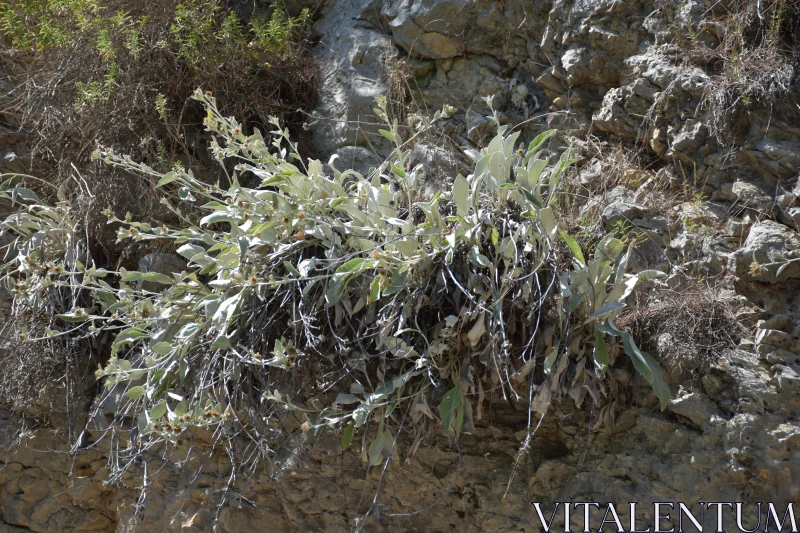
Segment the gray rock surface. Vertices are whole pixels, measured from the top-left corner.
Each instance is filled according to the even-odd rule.
[[[797,501],[800,488],[794,481],[800,473],[800,457],[794,451],[800,443],[800,385],[797,362],[768,362],[747,351],[729,351],[701,379],[677,391],[666,414],[657,411],[644,383],[633,381],[639,400],[615,413],[613,425],[600,425],[587,443],[588,411],[565,402],[550,411],[521,462],[515,463],[520,440],[524,435],[525,411],[512,412],[504,402],[484,405],[492,414],[477,424],[475,434],[461,436],[461,454],[445,445],[420,448],[411,461],[394,460],[382,481],[378,498],[380,513],[369,518],[366,530],[424,531],[530,531],[536,522],[529,501],[587,501],[638,502],[646,509],[654,501]],[[0,472],[0,498],[4,532],[17,527],[35,531],[211,531],[250,532],[269,522],[271,531],[353,531],[356,521],[369,507],[382,469],[364,470],[357,450],[341,454],[339,435],[320,434],[302,447],[302,459],[277,481],[263,472],[235,482],[235,493],[243,497],[224,506],[217,522],[214,505],[228,480],[231,465],[222,454],[186,462],[182,451],[149,457],[147,505],[138,507],[142,469],[135,469],[118,485],[105,485],[110,450],[90,449],[76,456],[39,450],[65,451],[63,441],[46,429],[27,434],[16,451],[3,457]],[[6,414],[0,417],[3,435],[19,434],[14,418]],[[208,439],[199,434],[190,437],[196,453],[208,448]],[[399,457],[405,457],[412,443],[400,441]],[[411,516],[397,516],[421,510],[438,501],[436,506]]]
[[[25,173],[25,166],[17,154],[12,151],[7,151],[0,153],[0,173]]]
[[[751,281],[761,281],[769,283],[778,283],[800,278],[800,261],[795,262],[786,268],[779,276],[775,276],[778,266],[772,266],[767,268],[754,270],[750,267],[754,262],[762,264],[771,263],[770,254],[777,252],[786,254],[800,250],[800,234],[784,225],[768,220],[756,224],[750,229],[749,234],[742,247],[737,250],[733,256],[731,268],[737,275],[743,279]]]
[[[349,0],[340,2],[325,2],[321,9],[321,17],[314,27],[321,40],[314,51],[321,66],[321,74],[319,103],[314,112],[315,118],[308,121],[312,129],[312,140],[315,147],[326,157],[345,146],[383,146],[384,142],[377,132],[377,118],[373,112],[376,96],[385,95],[387,89],[384,79],[387,66],[397,54],[390,37],[379,28],[380,3],[374,0]]]
[[[160,253],[149,253],[140,259],[138,263],[138,271],[143,272],[154,272],[170,276],[175,273],[179,273],[185,269],[187,265],[186,261],[181,257],[174,254]],[[142,283],[142,289],[149,291],[156,292],[163,289],[163,285],[147,281]]]
[[[739,132],[722,143],[702,100],[714,73],[683,64],[684,53],[673,44],[683,34],[673,21],[695,25],[700,41],[711,39],[716,22],[691,0],[617,2],[606,0],[529,5],[523,2],[440,0],[361,0],[345,2],[326,1],[316,28],[323,38],[317,48],[324,72],[320,103],[315,114],[326,118],[315,125],[315,144],[325,156],[346,145],[373,146],[380,154],[381,142],[369,125],[373,98],[386,92],[385,78],[398,58],[408,66],[413,103],[429,113],[447,103],[456,107],[468,141],[479,147],[491,133],[482,96],[495,96],[495,106],[507,121],[517,122],[543,112],[543,119],[529,123],[533,131],[552,124],[580,136],[589,132],[639,145],[652,155],[680,168],[679,174],[690,183],[704,186],[706,192],[769,215],[777,187],[796,177],[800,166],[800,129],[795,126],[798,111],[787,102],[777,102],[773,108],[748,113],[737,126]],[[731,183],[740,183],[732,192]]]

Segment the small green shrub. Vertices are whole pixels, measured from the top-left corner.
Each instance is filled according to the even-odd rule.
[[[120,207],[152,223],[171,216],[141,179],[91,161],[90,154],[99,144],[113,146],[161,170],[166,171],[177,161],[209,164],[201,122],[204,110],[188,98],[199,84],[223,96],[228,104],[222,112],[242,117],[247,125],[263,123],[270,114],[278,117],[298,134],[304,118],[298,110],[312,108],[316,100],[316,67],[305,39],[309,23],[308,11],[297,17],[288,17],[279,2],[263,15],[244,22],[220,0],[136,0],[123,5],[107,0],[12,0],[0,3],[0,32],[8,33],[0,59],[0,70],[11,79],[12,90],[0,96],[0,111],[20,132],[19,155],[30,162],[30,173],[43,176],[56,185],[75,192],[71,196],[92,218],[89,222],[95,256],[106,255],[113,265],[123,252],[108,245],[114,238],[103,233],[104,221],[95,207],[128,198],[128,203]],[[75,180],[85,179],[86,187],[75,188]]]
[[[305,8],[298,17],[291,17],[286,14],[280,2],[275,5],[269,17],[256,16],[245,26],[234,11],[225,12],[220,4],[206,0],[185,0],[176,7],[174,23],[170,27],[170,42],[177,46],[177,55],[201,75],[206,71],[209,65],[233,61],[238,62],[240,57],[248,57],[257,61],[260,54],[268,53],[286,57],[293,53],[293,48],[299,34],[308,29],[311,13]]]
[[[171,66],[173,71],[182,66],[190,84],[213,84],[214,74],[221,69],[227,75],[243,76],[273,62],[277,63],[298,53],[297,42],[308,28],[311,16],[307,8],[297,17],[288,17],[279,1],[268,16],[255,16],[245,25],[236,13],[228,10],[217,0],[186,0],[166,2],[141,1],[133,3],[126,10],[116,10],[108,3],[101,0],[13,0],[0,5],[0,29],[10,36],[10,49],[30,61],[43,56],[51,57],[67,53],[79,53],[86,69],[72,81],[76,88],[75,106],[79,109],[109,100],[120,81],[120,71],[146,67],[153,68],[153,55],[171,56],[181,63]],[[178,72],[161,72],[164,77]]]
[[[199,90],[193,96],[208,110],[204,123],[213,136],[210,149],[219,163],[236,162],[228,187],[204,183],[183,167],[163,173],[107,148],[94,154],[99,160],[144,175],[160,189],[162,201],[181,222],[173,227],[118,218],[111,207],[105,213],[121,240],[168,242],[189,262],[183,273],[109,271],[78,260],[64,248],[68,207],[58,211],[24,200],[28,192],[6,181],[0,197],[20,203],[21,220],[11,216],[2,227],[14,236],[2,277],[19,304],[39,311],[51,290],[89,295],[82,305],[59,313],[60,327],[47,330],[43,337],[79,332],[86,335],[115,334],[109,361],[96,372],[108,389],[125,391],[128,402],[120,404],[120,423],[136,417],[131,440],[135,452],[158,442],[178,443],[187,427],[205,428],[225,437],[246,436],[266,458],[292,437],[288,417],[299,417],[304,431],[330,426],[342,427],[344,449],[360,434],[363,459],[373,466],[392,454],[397,425],[422,423],[436,406],[444,430],[456,439],[480,417],[484,391],[532,401],[530,407],[543,415],[553,399],[565,395],[599,402],[618,354],[606,336],[619,337],[634,367],[651,383],[663,410],[671,396],[657,362],[613,323],[638,281],[660,273],[625,274],[630,249],[612,235],[601,239],[589,258],[561,228],[552,207],[562,177],[572,162],[566,153],[554,165],[538,156],[551,131],[541,134],[518,154],[518,135],[498,124],[498,134],[481,152],[473,172],[429,198],[420,197],[422,167],[411,167],[409,143],[401,141],[396,120],[389,122],[385,98],[374,112],[389,123],[380,133],[397,146],[391,155],[365,176],[329,161],[330,173],[316,159],[304,165],[286,129],[273,119],[271,134],[246,133],[240,123],[219,113],[215,99]],[[200,219],[175,207],[178,201],[199,205]],[[255,189],[240,185],[245,174],[261,181]],[[567,262],[557,256],[561,240],[571,255]],[[143,282],[161,284],[163,291],[145,291]],[[430,129],[434,122],[423,120],[421,131]]]
[[[176,2],[151,2],[145,1],[130,3],[128,10],[114,9],[111,4],[102,0],[11,0],[0,5],[0,28],[11,37],[11,47],[39,52],[55,49],[69,49],[87,38],[95,40],[97,52],[104,60],[111,62],[122,53],[141,54],[144,45],[154,45],[164,48],[174,48],[179,57],[195,67],[208,60],[220,61],[231,53],[250,49],[249,55],[265,52],[286,55],[293,54],[298,35],[307,29],[310,21],[310,12],[305,8],[298,17],[288,17],[280,1],[274,5],[269,16],[256,15],[245,25],[236,13],[225,8],[217,0],[183,0]],[[165,17],[170,21],[168,35],[154,24]],[[151,43],[148,34],[154,32],[162,39]],[[205,53],[211,53],[211,58],[204,58]]]

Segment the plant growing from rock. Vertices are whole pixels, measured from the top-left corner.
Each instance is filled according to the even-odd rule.
[[[636,283],[659,273],[626,274],[631,248],[612,235],[601,239],[589,257],[560,226],[552,206],[562,177],[572,162],[567,151],[555,164],[539,156],[552,131],[544,132],[518,152],[519,135],[498,124],[498,135],[481,151],[472,174],[453,177],[451,184],[431,197],[420,196],[422,167],[411,164],[411,152],[387,114],[387,101],[381,98],[374,113],[388,122],[381,134],[396,145],[388,159],[365,175],[314,160],[306,164],[278,119],[266,136],[256,129],[247,135],[238,121],[220,114],[215,98],[199,90],[193,95],[206,109],[205,127],[214,136],[209,147],[216,161],[236,163],[227,188],[203,182],[183,167],[165,174],[107,148],[94,154],[97,159],[150,178],[162,193],[162,202],[182,224],[157,226],[105,211],[120,240],[169,242],[189,263],[184,272],[109,271],[79,260],[62,245],[80,237],[69,231],[69,207],[48,208],[8,180],[0,194],[20,211],[3,222],[3,233],[12,236],[2,277],[18,304],[36,309],[53,288],[87,296],[84,304],[57,314],[61,327],[43,335],[113,335],[109,359],[96,373],[109,392],[125,393],[117,408],[117,423],[130,428],[133,455],[159,443],[183,443],[187,429],[207,430],[229,444],[236,435],[250,443],[241,459],[270,458],[299,434],[331,426],[341,428],[343,449],[359,437],[363,460],[375,466],[394,453],[397,427],[436,423],[455,439],[480,419],[487,394],[523,402],[543,417],[552,400],[566,395],[602,406],[610,402],[608,370],[619,354],[608,338],[618,338],[636,370],[651,384],[663,410],[671,395],[656,361],[637,347],[630,334],[614,325]],[[178,201],[196,204],[205,215],[198,219],[176,207]],[[256,188],[242,186],[244,175],[261,181]],[[418,136],[440,118],[422,121]],[[162,290],[146,290],[144,283],[161,285]]]
[[[794,250],[785,253],[780,251],[776,251],[770,252],[768,262],[759,263],[754,253],[753,260],[749,266],[749,270],[752,275],[761,275],[765,273],[772,267],[777,267],[774,273],[775,278],[779,277],[792,263],[800,262],[800,251]]]

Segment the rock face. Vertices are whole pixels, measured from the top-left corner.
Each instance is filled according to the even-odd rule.
[[[458,109],[446,133],[464,150],[480,146],[491,132],[484,96],[492,96],[503,121],[516,122],[541,115],[529,125],[540,129],[546,124],[569,130],[577,137],[590,133],[635,144],[654,157],[677,167],[687,180],[700,185],[715,200],[733,202],[768,215],[774,210],[775,198],[791,192],[800,167],[800,128],[795,127],[800,111],[789,99],[780,99],[762,110],[752,109],[740,116],[722,144],[719,139],[720,126],[710,114],[704,95],[713,81],[713,73],[685,63],[686,51],[673,44],[685,36],[687,27],[708,28],[716,24],[713,13],[707,13],[693,0],[636,0],[628,3],[605,0],[543,3],[442,0],[355,0],[347,2],[328,0],[321,9],[321,18],[316,27],[322,39],[317,49],[325,74],[313,137],[323,156],[349,146],[358,146],[365,158],[386,148],[376,130],[371,110],[375,96],[391,92],[386,80],[400,71],[415,106],[431,112],[449,103]],[[793,221],[795,207],[782,206],[783,218]],[[755,196],[735,188],[737,182],[760,191]],[[702,39],[712,39],[705,30],[698,32]]]
[[[528,433],[526,403],[487,402],[473,434],[462,436],[456,448],[434,424],[425,443],[410,455],[415,442],[401,439],[388,469],[364,467],[357,449],[342,453],[339,435],[298,433],[298,454],[286,462],[282,476],[272,477],[265,468],[234,479],[229,458],[198,433],[177,450],[156,450],[121,479],[110,480],[108,465],[126,461],[125,451],[97,448],[84,439],[82,451],[69,454],[70,425],[65,421],[31,431],[12,413],[0,410],[0,444],[8,450],[0,460],[0,532],[289,531],[536,531],[540,527],[530,501],[561,501],[638,502],[646,509],[653,502],[773,502],[783,506],[800,498],[800,261],[775,274],[777,266],[758,269],[776,251],[788,256],[800,250],[800,131],[789,100],[739,118],[735,133],[722,144],[702,100],[712,75],[701,68],[683,65],[673,43],[678,22],[703,27],[705,7],[694,0],[556,0],[550,3],[483,0],[303,0],[286,3],[290,8],[318,7],[316,53],[322,67],[321,101],[307,123],[320,156],[339,155],[338,167],[369,168],[387,148],[372,110],[375,98],[393,90],[399,78],[420,110],[439,110],[445,103],[457,109],[442,131],[448,142],[417,144],[413,155],[428,168],[451,176],[468,164],[464,154],[479,148],[494,131],[483,96],[491,96],[503,122],[528,121],[530,132],[557,125],[579,141],[591,133],[645,151],[660,171],[610,181],[611,164],[598,158],[583,167],[576,180],[589,199],[578,207],[583,218],[597,220],[607,232],[628,225],[642,241],[630,267],[665,271],[667,285],[676,290],[696,275],[729,279],[741,303],[737,316],[754,327],[737,348],[724,350],[707,367],[667,369],[674,400],[662,414],[643,380],[629,376],[626,400],[594,412],[565,402],[552,406],[525,453],[518,452]],[[678,183],[705,195],[668,203],[666,190]],[[17,158],[3,151],[0,169],[19,171]],[[164,272],[182,269],[181,264],[170,264]],[[576,512],[573,531],[583,527]],[[658,343],[674,342],[666,333]],[[711,512],[706,525],[716,525]]]
[[[795,452],[800,444],[800,355],[777,347],[762,357],[750,351],[730,350],[700,378],[680,384],[667,411],[661,414],[648,399],[620,410],[613,427],[602,426],[603,417],[565,403],[553,407],[533,439],[529,452],[516,461],[520,443],[526,437],[526,412],[511,412],[506,404],[493,404],[473,435],[463,436],[456,451],[443,435],[422,446],[408,463],[405,459],[412,442],[402,441],[386,473],[382,468],[366,469],[356,450],[342,453],[339,435],[322,434],[309,437],[294,465],[277,481],[261,471],[233,481],[225,506],[216,506],[230,479],[230,461],[221,453],[204,456],[202,435],[190,440],[199,459],[185,460],[187,448],[165,454],[156,450],[147,461],[147,490],[142,490],[143,465],[136,466],[117,484],[107,484],[107,461],[122,460],[107,450],[90,449],[70,456],[58,436],[46,428],[28,435],[4,459],[0,473],[1,531],[67,532],[100,531],[136,532],[153,531],[260,531],[269,524],[270,531],[352,531],[360,518],[370,511],[364,531],[538,531],[538,521],[529,501],[545,502],[548,510],[554,501],[640,502],[642,508],[652,508],[652,502],[749,501],[796,502],[800,497],[800,456]],[[19,433],[12,417],[0,418],[5,437]],[[713,527],[715,518],[708,515],[707,527]],[[638,397],[646,398],[646,383]],[[591,423],[602,427],[590,433]]]
[[[322,17],[314,28],[323,36],[315,52],[321,64],[320,103],[314,114],[319,117],[319,122],[312,124],[314,146],[325,155],[330,155],[343,148],[343,163],[350,164],[354,161],[363,165],[374,161],[375,157],[369,148],[370,143],[378,142],[377,128],[369,125],[377,120],[373,112],[376,97],[386,92],[386,86],[383,79],[385,67],[397,54],[390,37],[378,28],[380,7],[373,2],[361,0],[343,2],[326,2],[321,9]]]

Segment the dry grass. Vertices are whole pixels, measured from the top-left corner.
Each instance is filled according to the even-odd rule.
[[[778,106],[782,98],[798,87],[800,79],[800,0],[737,0],[730,3],[716,2],[706,15],[710,18],[699,36],[694,29],[679,33],[682,37],[680,45],[689,64],[700,66],[712,75],[712,80],[706,88],[703,99],[712,133],[721,145],[727,145],[740,124],[744,122],[744,114],[753,109],[771,109]]]
[[[385,65],[383,73],[383,81],[387,89],[386,97],[391,118],[396,118],[399,122],[403,122],[408,105],[412,97],[413,91],[411,84],[413,80],[411,68],[402,60],[397,59],[393,59],[388,61]]]
[[[99,362],[87,355],[91,352],[88,340],[84,339],[61,337],[34,342],[22,342],[13,336],[12,324],[29,335],[43,337],[47,321],[41,317],[17,313],[13,321],[6,321],[0,333],[9,339],[0,345],[0,399],[7,408],[36,424],[49,423],[53,417],[70,419],[74,423],[87,406],[94,385],[91,381],[91,368]]]
[[[617,321],[619,326],[630,331],[640,344],[657,355],[671,374],[701,373],[717,360],[723,350],[735,347],[745,333],[745,328],[735,317],[733,305],[723,288],[698,285],[683,290],[661,289],[652,293],[645,303],[634,307]]]
[[[604,233],[600,219],[608,192],[621,185],[633,193],[638,204],[655,210],[660,213],[668,213],[671,207],[686,199],[689,187],[685,183],[683,188],[678,187],[678,182],[663,162],[641,149],[614,142],[606,142],[591,136],[584,140],[575,142],[573,148],[576,154],[586,159],[584,166],[572,169],[566,176],[564,191],[561,201],[562,214],[568,223],[570,233],[575,236],[583,250],[592,250]],[[599,175],[588,184],[581,181],[586,173],[596,174],[599,169]]]

